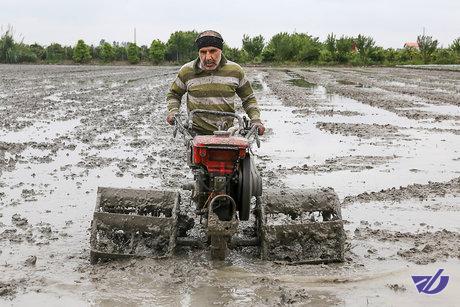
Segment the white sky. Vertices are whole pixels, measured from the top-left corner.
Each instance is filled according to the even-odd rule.
[[[74,45],[79,38],[90,44],[98,44],[101,38],[107,41],[133,41],[133,29],[136,28],[138,45],[150,45],[151,40],[157,38],[166,42],[172,32],[179,30],[198,30],[215,29],[221,33],[228,44],[233,47],[240,47],[243,34],[255,35],[262,34],[268,42],[270,37],[279,32],[305,32],[324,40],[328,33],[334,32],[337,36],[344,35],[354,36],[360,33],[372,36],[381,47],[401,47],[407,41],[415,41],[417,36],[425,29],[427,34],[439,40],[440,44],[446,47],[456,38],[460,36],[460,0],[373,0],[291,0],[277,1],[269,0],[191,1],[169,0],[156,1],[140,0],[81,0],[77,1],[55,0],[0,0],[0,24],[4,29],[9,24],[14,27],[16,38],[23,37],[26,43],[36,42],[47,45],[53,42],[70,45]]]

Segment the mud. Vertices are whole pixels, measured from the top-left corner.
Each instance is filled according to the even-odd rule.
[[[185,162],[182,141],[172,138],[172,128],[164,124],[166,114],[164,96],[179,67],[118,67],[2,65],[0,69],[0,233],[0,304],[31,305],[182,305],[186,306],[221,305],[386,305],[390,302],[399,305],[427,305],[427,298],[419,294],[410,279],[411,275],[432,275],[441,266],[452,278],[459,275],[459,227],[460,103],[460,74],[454,71],[428,71],[399,68],[247,68],[247,76],[253,83],[267,129],[260,149],[254,149],[257,164],[262,174],[264,189],[300,189],[333,187],[340,199],[347,237],[343,263],[308,265],[287,265],[283,262],[261,261],[253,247],[233,248],[225,262],[211,262],[208,251],[192,246],[182,249],[175,258],[126,260],[90,265],[90,222],[93,217],[98,185],[123,188],[176,190],[193,179]],[[455,306],[459,298],[454,281],[442,294],[432,298],[429,303]],[[178,232],[206,239],[198,217]],[[253,219],[238,226],[239,236],[252,236],[254,231]],[[194,215],[187,194],[182,194],[181,214]],[[278,219],[292,218],[286,214]]]
[[[415,199],[425,200],[431,197],[444,197],[449,194],[456,196],[460,196],[460,177],[458,177],[446,182],[430,182],[427,184],[414,184],[406,186],[396,187],[389,189],[385,189],[380,191],[366,192],[353,196],[348,196],[344,198],[343,203],[345,205],[349,203],[359,202],[382,201],[402,202],[400,201],[414,198]]]

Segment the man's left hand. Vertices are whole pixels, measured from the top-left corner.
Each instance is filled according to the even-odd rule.
[[[263,135],[265,131],[265,127],[261,121],[259,120],[252,120],[251,122],[253,126],[256,126],[258,131],[258,135],[261,136]]]

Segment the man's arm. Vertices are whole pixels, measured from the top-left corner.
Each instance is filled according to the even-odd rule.
[[[186,87],[183,81],[181,80],[179,75],[178,75],[175,80],[172,84],[168,93],[167,94],[166,99],[168,111],[167,123],[174,124],[173,120],[174,114],[175,114],[179,111],[181,103],[181,99],[183,95],[184,95],[186,91]]]
[[[236,90],[237,95],[241,98],[243,108],[251,120],[252,124],[258,126],[258,135],[263,135],[265,131],[265,128],[260,119],[260,110],[252,88],[249,81],[245,76],[244,71],[241,79],[239,85]]]
[[[243,73],[243,75],[238,86],[236,90],[237,95],[241,98],[243,108],[248,115],[251,120],[260,120],[260,112],[257,101],[255,97],[254,93],[249,81]]]

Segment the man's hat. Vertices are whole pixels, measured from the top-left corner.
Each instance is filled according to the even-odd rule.
[[[206,30],[208,31],[204,31],[199,34],[195,41],[196,47],[197,45],[198,50],[204,47],[214,47],[218,48],[222,50],[223,48],[223,39],[221,35],[217,32],[212,30]]]

